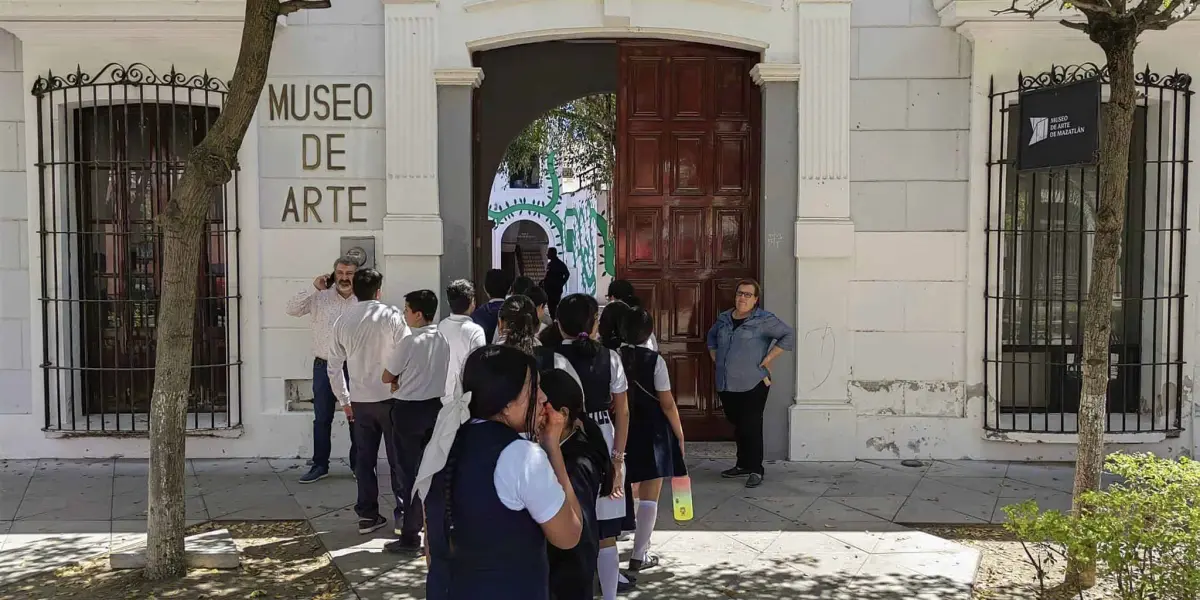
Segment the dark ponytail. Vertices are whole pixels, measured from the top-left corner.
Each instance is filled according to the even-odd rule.
[[[624,337],[621,328],[623,322],[627,315],[634,309],[624,301],[616,300],[606,305],[600,316],[599,327],[599,336],[602,345],[611,350],[618,350],[624,341]]]
[[[619,325],[622,338],[628,346],[622,347],[620,352],[625,372],[630,383],[636,385],[637,375],[636,347],[645,344],[652,334],[654,327],[653,317],[645,308],[638,306],[628,309],[624,314]],[[630,405],[632,411],[634,405],[632,401]]]
[[[530,435],[530,439],[534,439],[537,411],[538,370],[533,356],[512,347],[492,345],[478,348],[469,355],[464,363],[462,390],[471,393],[469,412],[472,418],[489,419],[500,413],[511,403],[517,400],[525,390],[526,380],[530,382],[529,393],[530,397],[525,417],[525,429]],[[454,529],[453,507],[456,470],[461,441],[459,436],[452,445],[442,472],[444,508],[444,532],[451,554],[454,553],[453,533]]]
[[[573,294],[562,299],[557,308],[558,326],[562,331],[563,340],[570,339],[574,347],[580,350],[582,355],[586,357],[596,356],[603,348],[601,344],[590,337],[595,326],[599,310],[598,303],[594,297],[584,294]]]
[[[532,355],[537,344],[536,332],[539,324],[535,305],[529,297],[522,295],[512,295],[504,301],[499,310],[498,317],[504,321],[504,345],[512,346],[522,350]]]

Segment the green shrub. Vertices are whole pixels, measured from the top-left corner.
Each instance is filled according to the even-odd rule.
[[[1106,470],[1120,479],[1103,491],[1086,493],[1080,500],[1081,513],[1068,515],[1057,511],[1039,512],[1036,502],[1030,501],[1004,508],[1009,520],[1006,526],[1023,544],[1028,560],[1037,571],[1044,592],[1048,568],[1071,555],[1084,560],[1095,559],[1102,573],[1114,583],[1121,600],[1194,600],[1200,597],[1200,463],[1184,458],[1177,460],[1162,459],[1149,454],[1118,454],[1107,457]]]

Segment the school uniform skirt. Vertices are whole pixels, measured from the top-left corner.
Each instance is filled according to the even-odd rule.
[[[679,442],[660,406],[642,402],[636,408],[636,415],[631,416],[626,450],[627,480],[633,483],[687,475],[687,470]]]
[[[626,498],[599,497],[596,501],[596,511],[600,539],[616,537],[628,526],[627,518],[632,518],[632,510],[628,508],[629,504],[629,483],[625,482]],[[589,417],[598,425],[604,436],[608,450],[612,453],[615,437],[615,431],[610,412],[606,410],[589,413]],[[625,469],[624,464],[617,468]]]

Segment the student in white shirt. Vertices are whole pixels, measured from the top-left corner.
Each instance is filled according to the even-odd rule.
[[[401,312],[396,308],[378,301],[383,276],[373,269],[361,269],[354,274],[353,289],[359,302],[344,313],[334,325],[328,370],[332,386],[348,418],[354,421],[359,453],[356,463],[358,494],[355,510],[359,518],[358,527],[360,533],[367,534],[384,527],[388,521],[379,514],[378,481],[375,468],[381,440],[387,449],[393,493],[401,497],[402,474],[396,446],[391,412],[394,402],[389,385],[382,382],[379,377],[393,348],[410,332]],[[351,385],[347,385],[342,366],[347,363]],[[393,515],[399,522],[404,516],[399,504]]]
[[[573,549],[580,541],[582,526],[581,508],[568,475],[560,447],[566,417],[561,412],[544,410],[545,396],[540,392],[535,357],[507,346],[486,346],[471,353],[464,366],[463,395],[453,402],[462,415],[438,424],[450,441],[446,446],[431,446],[422,471],[434,473],[421,493],[427,508],[430,554],[426,593],[429,600],[464,598],[498,600],[549,600],[546,542],[558,548]]]
[[[405,295],[404,317],[412,332],[397,344],[382,374],[381,381],[390,385],[395,399],[392,409],[392,421],[403,479],[397,497],[397,510],[404,510],[404,521],[397,531],[400,540],[385,545],[385,550],[397,553],[421,551],[420,533],[424,521],[421,503],[411,501],[411,494],[424,448],[431,438],[445,391],[450,358],[450,345],[433,320],[436,316],[438,299],[432,290],[416,290]]]
[[[453,398],[461,383],[462,369],[466,359],[472,351],[487,344],[483,328],[472,321],[469,315],[475,309],[475,286],[466,279],[453,280],[447,288],[445,299],[450,308],[452,314],[441,321],[437,327],[450,344],[450,356],[446,388],[447,400]]]

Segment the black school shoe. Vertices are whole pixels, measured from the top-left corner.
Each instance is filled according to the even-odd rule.
[[[370,518],[358,519],[358,532],[364,535],[369,534],[383,527],[387,524],[387,520],[381,516]]]
[[[384,545],[384,551],[393,554],[418,554],[422,552],[423,548],[419,537],[412,537],[410,538],[402,537]]]
[[[628,569],[629,572],[635,574],[641,571],[659,566],[659,556],[647,552],[643,560],[630,559]]]
[[[746,476],[751,474],[751,471],[737,467],[733,467],[720,473],[723,478],[737,478]]]
[[[756,488],[762,485],[764,480],[763,475],[755,473],[751,473],[745,484],[745,488]]]

